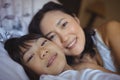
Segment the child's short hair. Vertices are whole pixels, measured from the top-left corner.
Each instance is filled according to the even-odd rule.
[[[30,43],[39,38],[42,37],[40,34],[31,34],[33,33],[29,34],[19,37],[9,39],[5,42],[5,46],[4,47],[7,51],[10,57],[15,61],[22,65],[25,70],[25,71],[29,77],[30,79],[35,80],[39,79],[39,75],[38,75],[23,64],[22,59],[23,55],[22,54],[24,53],[22,49],[29,49],[31,46],[27,44]]]

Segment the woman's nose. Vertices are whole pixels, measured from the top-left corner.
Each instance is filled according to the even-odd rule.
[[[59,36],[61,40],[61,42],[65,42],[67,39],[67,37],[65,33],[61,31],[61,32],[58,33]]]
[[[68,40],[68,36],[67,36],[63,34],[59,35],[61,36],[61,41],[63,46],[66,46],[66,44]]]

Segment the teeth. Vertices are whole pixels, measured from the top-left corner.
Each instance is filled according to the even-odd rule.
[[[76,40],[75,38],[73,42],[72,40],[72,44],[71,42],[67,47],[68,48],[70,48],[75,44]]]

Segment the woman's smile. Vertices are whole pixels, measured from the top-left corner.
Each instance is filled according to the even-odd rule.
[[[66,48],[69,49],[73,49],[74,48],[77,41],[77,38],[75,38],[71,41],[70,42],[67,46]]]

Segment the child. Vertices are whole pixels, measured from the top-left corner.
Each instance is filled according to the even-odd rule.
[[[55,80],[53,79],[62,80],[60,79],[67,80],[77,80],[88,80],[86,79],[93,80],[100,80],[104,78],[105,78],[105,80],[111,80],[109,79],[113,80],[117,79],[116,80],[120,79],[120,76],[114,74],[108,73],[103,72],[99,70],[87,69],[83,69],[79,71],[73,71],[72,67],[67,64],[63,50],[52,42],[46,39],[40,35],[36,34],[28,34],[19,38],[12,38],[6,41],[5,44],[5,48],[8,52],[11,58],[23,66],[26,72],[30,78],[32,80],[38,80],[41,75],[40,80],[46,80],[48,78],[50,80]],[[109,72],[108,71],[103,69],[103,71]],[[86,73],[90,72],[89,73],[91,74],[86,74]],[[70,77],[71,74],[71,79]],[[97,69],[99,69],[98,67]],[[86,75],[84,75],[85,73]],[[66,75],[63,75],[64,74]]]
[[[56,75],[60,73],[66,69],[71,69],[69,65],[67,65],[65,58],[65,57],[62,50],[54,44],[46,39],[44,38],[41,37],[43,36],[33,34],[29,34],[19,38],[13,38],[8,40],[5,44],[5,48],[8,52],[11,58],[22,65],[25,69],[25,70],[31,79],[36,78],[38,79],[40,77],[37,75],[45,74],[49,74]],[[36,75],[33,75],[34,74]]]

